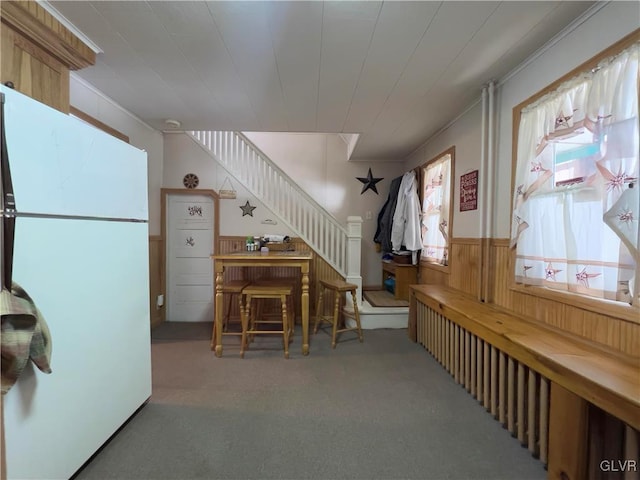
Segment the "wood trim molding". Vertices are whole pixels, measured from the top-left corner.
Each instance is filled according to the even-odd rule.
[[[70,106],[69,111],[70,114],[101,130],[127,143],[131,143],[128,136],[109,126],[88,114],[80,110],[73,106]]]
[[[218,252],[220,248],[219,229],[220,214],[219,209],[219,196],[217,192],[211,189],[189,189],[167,188],[161,188],[161,231],[160,238],[163,244],[160,267],[162,292],[166,295],[166,244],[167,213],[166,205],[168,195],[202,195],[212,197],[214,208],[214,228],[213,243],[212,247],[214,252]],[[162,321],[166,321],[166,309],[162,310]]]
[[[491,239],[490,240],[490,244],[491,246],[500,247],[509,247],[510,245],[510,239],[508,238],[493,238]]]
[[[457,237],[456,237],[451,238],[451,244],[473,245],[481,245],[482,239],[480,238]]]
[[[25,1],[3,0],[0,4],[0,11],[1,21],[24,36],[59,60],[71,70],[78,70],[95,64],[96,57],[95,52],[84,43],[35,1]]]
[[[419,263],[419,267],[421,268],[425,268],[440,272],[441,273],[448,275],[450,275],[451,271],[450,270],[450,266],[444,266],[437,264],[424,261],[421,260]]]

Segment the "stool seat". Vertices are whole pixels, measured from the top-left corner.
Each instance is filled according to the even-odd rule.
[[[222,289],[223,293],[241,293],[244,288],[250,284],[250,282],[245,280],[232,280],[224,283]]]
[[[240,355],[244,359],[244,350],[248,347],[247,336],[250,335],[252,339],[255,334],[281,334],[283,337],[284,350],[285,358],[289,358],[289,340],[292,333],[292,325],[290,321],[287,309],[293,288],[289,285],[266,285],[250,284],[244,288],[242,292],[245,297],[244,307],[242,313],[242,329],[241,350]],[[280,301],[281,309],[281,321],[266,321],[256,317],[256,312],[252,310],[252,302],[257,299],[276,299]],[[282,325],[282,330],[260,330],[255,326],[262,323],[277,323]],[[260,310],[256,309],[258,314]]]
[[[329,289],[339,292],[346,292],[357,291],[357,285],[347,282],[341,279],[336,279],[332,280],[320,280],[320,284]]]
[[[333,279],[331,280],[320,280],[319,294],[314,327],[314,334],[317,333],[319,325],[323,322],[327,322],[332,324],[332,348],[336,347],[338,333],[352,331],[356,331],[360,342],[363,342],[363,338],[356,294],[357,290],[357,285],[345,281],[341,279]],[[354,314],[356,323],[356,327],[349,327],[339,328],[343,294],[349,292],[351,293],[354,310]],[[323,309],[324,295],[327,290],[333,291],[335,298],[333,315],[324,315]]]

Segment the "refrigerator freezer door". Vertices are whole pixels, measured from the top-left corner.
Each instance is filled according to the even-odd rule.
[[[6,94],[5,113],[5,123],[8,151],[17,209],[19,213],[147,220],[148,214],[146,153],[95,128],[3,86],[0,90]]]

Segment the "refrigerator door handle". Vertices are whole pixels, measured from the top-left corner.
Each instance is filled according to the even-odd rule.
[[[5,105],[5,95],[1,94],[1,99],[0,120],[1,140],[0,171],[2,179],[1,187],[2,191],[0,197],[0,212],[2,212],[2,227],[1,231],[3,248],[1,270],[0,288],[4,287],[11,290],[12,282],[12,275],[15,229],[15,218],[16,208],[10,171],[8,153],[6,142],[4,109]]]

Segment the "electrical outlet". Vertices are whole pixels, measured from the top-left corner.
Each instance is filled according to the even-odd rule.
[[[365,214],[365,219],[367,220],[371,220],[372,218],[372,212],[370,211],[366,211]]]

